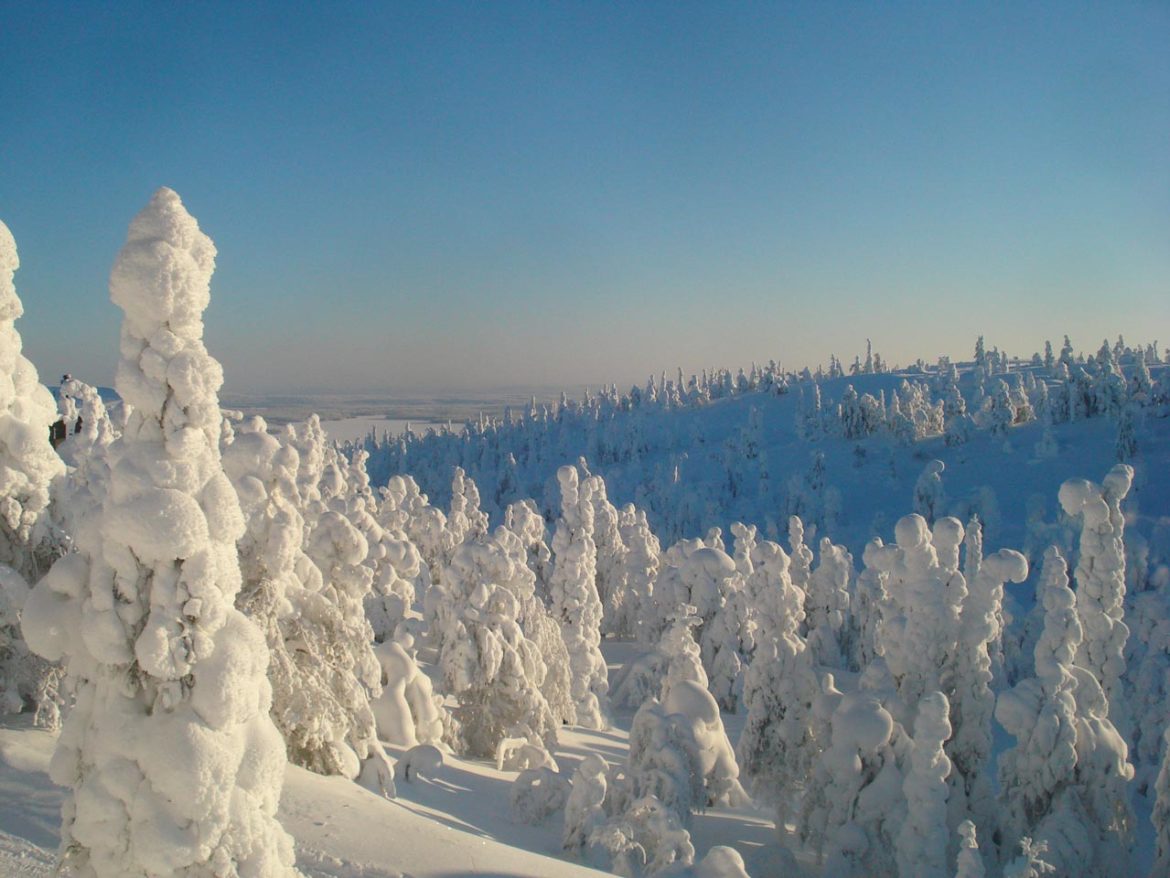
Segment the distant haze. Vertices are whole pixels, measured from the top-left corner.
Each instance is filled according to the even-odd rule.
[[[66,370],[91,383],[112,383],[121,314],[108,301],[106,279],[129,222],[160,184],[174,188],[220,250],[207,323],[207,346],[224,364],[229,392],[377,390],[402,394],[451,389],[643,383],[652,372],[744,366],[774,358],[793,368],[863,355],[866,337],[890,363],[971,354],[976,336],[1022,357],[1069,332],[1077,349],[1096,350],[1103,337],[1170,344],[1170,8],[1163,3],[893,4],[653,3],[5,4],[0,32],[0,215],[18,240],[25,351],[50,383]]]

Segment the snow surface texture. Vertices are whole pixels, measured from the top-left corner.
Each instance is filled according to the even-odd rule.
[[[73,791],[65,806],[61,841],[64,866],[81,876],[230,875],[294,875],[291,841],[274,819],[286,764],[281,738],[269,717],[271,691],[265,675],[269,654],[260,631],[232,605],[241,582],[236,542],[245,530],[239,503],[219,461],[221,419],[217,396],[223,371],[202,345],[202,313],[207,305],[216,249],[171,190],[161,188],[134,221],[110,276],[111,299],[125,311],[116,389],[133,409],[122,436],[109,447],[110,477],[97,528],[77,534],[78,551],[59,560],[35,589],[24,610],[24,631],[31,646],[49,660],[64,660],[76,697],[52,760],[52,779]]]

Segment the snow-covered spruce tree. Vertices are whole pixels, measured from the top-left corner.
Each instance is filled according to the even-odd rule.
[[[67,419],[74,427],[57,450],[62,459],[71,467],[77,468],[83,466],[87,457],[100,453],[115,439],[116,431],[97,389],[77,379],[71,377],[63,381],[59,389],[59,406],[64,407],[67,399],[71,414]]]
[[[802,594],[807,597],[808,584],[814,559],[813,551],[805,543],[805,527],[799,516],[791,515],[788,522],[789,543],[791,548],[789,568],[789,573],[793,585],[802,590]]]
[[[941,476],[946,464],[938,460],[930,460],[926,465],[916,481],[914,492],[914,511],[924,517],[929,525],[933,526],[936,519],[944,514],[946,503],[945,492]]]
[[[19,615],[31,586],[65,548],[49,516],[50,482],[66,469],[49,442],[49,428],[57,418],[51,395],[38,379],[35,367],[21,354],[22,340],[13,323],[24,311],[12,280],[19,263],[15,242],[6,225],[0,221],[0,712],[36,708],[38,723],[56,726],[57,712],[53,694],[59,673],[27,649],[19,629]]]
[[[526,639],[535,645],[544,666],[543,678],[536,681],[557,725],[572,721],[574,715],[570,681],[571,677],[569,655],[560,627],[545,605],[539,579],[531,564],[535,557],[548,561],[549,553],[543,538],[543,520],[533,510],[530,500],[508,506],[504,514],[504,526],[494,529],[493,540],[511,562],[499,584],[511,591],[519,603],[519,623]],[[529,513],[542,523],[538,542],[531,542],[536,525]],[[544,550],[534,555],[534,546]],[[520,534],[513,528],[519,526]]]
[[[969,820],[964,820],[958,828],[960,840],[955,873],[955,878],[985,878],[986,871],[978,845],[976,824]]]
[[[835,545],[826,537],[820,540],[818,564],[809,577],[805,601],[806,622],[808,630],[807,642],[815,663],[827,668],[844,668],[845,655],[851,652],[853,635],[849,628],[850,617],[849,606],[854,576],[852,557],[845,547]]]
[[[548,585],[551,568],[551,551],[547,543],[545,523],[534,501],[529,498],[509,505],[505,510],[504,526],[519,537],[526,550],[526,564],[533,573],[536,594],[543,602],[548,600]]]
[[[999,759],[999,776],[1004,803],[1000,849],[1005,857],[1026,837],[1048,846],[1047,860],[1063,875],[1127,875],[1128,864],[1127,841],[1133,818],[1128,808],[1126,784],[1134,773],[1127,761],[1127,746],[1107,716],[1108,704],[1093,674],[1075,664],[1082,635],[1074,594],[1068,585],[1067,566],[1055,547],[1045,554],[1039,596],[1045,611],[1044,629],[1035,649],[1035,676],[998,695],[995,717],[1017,741],[1016,746],[1004,752]]]
[[[899,833],[896,854],[899,875],[944,878],[950,874],[947,865],[947,780],[952,764],[944,752],[943,745],[952,732],[948,718],[949,706],[944,694],[936,691],[928,694],[919,702],[910,759],[910,766],[902,787],[906,801],[906,818]]]
[[[653,698],[643,704],[635,715],[631,728],[627,771],[632,784],[632,794],[635,799],[652,795],[674,814],[682,825],[689,826],[692,813],[706,807],[703,771],[699,761],[698,748],[691,726],[684,716],[676,716]]]
[[[594,539],[597,555],[596,585],[603,608],[602,631],[605,635],[627,637],[634,633],[625,626],[629,618],[624,606],[627,596],[627,560],[628,550],[623,541],[620,528],[620,517],[618,511],[608,499],[605,482],[599,475],[591,475],[588,479],[591,485],[591,496],[594,514]]]
[[[633,504],[627,504],[621,509],[620,527],[622,539],[627,548],[625,577],[626,593],[622,608],[624,620],[620,625],[640,642],[648,643],[653,625],[652,618],[654,611],[653,587],[660,565],[661,548],[659,541],[650,528],[644,510],[636,509]]]
[[[803,616],[804,594],[793,585],[788,573],[788,558],[778,544],[763,540],[757,548],[751,591],[760,597],[757,603],[758,627],[754,656],[745,676],[743,703],[747,710],[747,720],[737,746],[738,761],[750,794],[759,801],[776,804],[781,822],[786,817],[790,803],[809,774],[822,743],[815,739],[812,711],[821,689],[810,653],[798,632]]]
[[[1151,819],[1155,832],[1155,856],[1153,865],[1149,874],[1150,878],[1156,878],[1170,873],[1170,726],[1164,734],[1163,756],[1161,766],[1155,784],[1155,802],[1151,814]]]
[[[816,768],[802,796],[799,827],[801,837],[810,842],[824,859],[824,875],[833,878],[857,878],[874,875],[894,875],[898,834],[905,819],[904,778],[909,769],[910,737],[882,704],[897,696],[880,659],[861,676],[859,691],[840,693],[831,674],[827,674],[815,708],[818,716],[831,718],[822,734],[829,745],[818,754]]]
[[[370,648],[369,628],[354,601],[342,601],[336,584],[325,582],[318,567],[303,550],[305,531],[297,485],[298,456],[295,448],[270,435],[262,418],[252,418],[237,426],[234,439],[223,451],[223,465],[237,491],[247,526],[238,546],[243,583],[235,603],[264,632],[271,654],[268,676],[273,690],[272,717],[284,738],[290,761],[319,773],[358,777],[362,760],[383,760],[370,702],[381,690],[378,666]]]
[[[880,552],[877,560],[890,565],[887,589],[889,600],[879,628],[878,652],[884,657],[895,680],[904,706],[911,713],[925,694],[932,691],[951,691],[962,603],[967,591],[964,577],[958,570],[957,543],[962,541],[962,527],[940,526],[933,535],[920,515],[914,514],[900,518],[895,527],[896,549],[892,556]]]
[[[1132,704],[1136,743],[1132,751],[1137,772],[1136,777],[1139,792],[1147,792],[1151,787],[1163,761],[1165,741],[1163,731],[1170,727],[1170,597],[1167,593],[1167,582],[1161,582],[1158,588],[1135,594],[1128,614],[1133,623],[1129,645],[1134,648],[1138,658],[1129,662],[1132,674],[1135,668]]]
[[[554,565],[550,580],[551,613],[561,626],[571,665],[571,689],[577,724],[589,728],[604,728],[606,721],[608,683],[606,664],[599,647],[602,608],[596,587],[596,547],[593,540],[593,510],[590,481],[580,482],[575,466],[562,466],[557,474],[562,499],[561,514],[553,540]]]
[[[746,804],[749,798],[738,781],[739,770],[733,749],[726,733],[717,703],[706,687],[695,681],[684,681],[671,686],[663,701],[663,709],[688,728],[695,747],[694,752],[703,789],[703,798],[699,805],[705,807],[723,804],[734,806]]]
[[[488,516],[480,509],[480,494],[474,480],[467,476],[462,467],[456,466],[453,476],[450,513],[447,518],[447,526],[449,534],[449,541],[447,548],[448,561],[456,548],[467,540],[486,535],[488,528]]]
[[[344,507],[338,506],[348,520],[360,531],[367,542],[368,550],[363,564],[370,569],[371,585],[364,598],[365,612],[377,641],[381,642],[394,634],[396,628],[405,618],[415,599],[414,580],[421,570],[421,556],[403,533],[391,534],[381,524],[377,501],[371,488],[366,463],[369,456],[367,450],[359,448],[353,454],[347,469]]]
[[[64,465],[49,443],[49,428],[56,419],[56,407],[50,393],[39,381],[36,369],[22,353],[22,340],[14,324],[24,311],[12,280],[19,263],[15,241],[7,226],[0,221],[0,562],[13,568],[28,581],[34,582],[62,552],[59,539],[52,532],[47,511],[50,499],[49,488],[51,480],[64,472]]]
[[[1109,701],[1109,717],[1123,734],[1128,735],[1131,724],[1122,681],[1126,668],[1124,653],[1129,630],[1124,621],[1125,579],[1124,517],[1120,505],[1132,485],[1134,470],[1126,464],[1116,464],[1100,485],[1081,479],[1071,479],[1062,484],[1059,493],[1060,504],[1068,516],[1081,516],[1082,522],[1078,559],[1074,572],[1077,588],[1077,608],[1084,634],[1076,662],[1095,675]]]
[[[63,556],[37,586],[25,609],[24,630],[31,646],[50,660],[64,659],[77,695],[50,767],[53,781],[73,791],[65,804],[61,847],[65,871],[93,878],[163,875],[293,875],[292,844],[275,819],[285,766],[284,745],[268,714],[271,692],[265,674],[269,654],[261,632],[232,605],[241,580],[235,544],[245,528],[237,498],[219,463],[221,419],[217,396],[223,371],[202,345],[202,313],[208,303],[215,249],[172,190],[161,188],[134,221],[110,276],[111,298],[125,311],[116,389],[134,408],[123,435],[110,447],[111,475],[98,526],[78,536],[78,552]]]
[[[1012,550],[1002,549],[978,562],[976,573],[967,582],[967,594],[962,606],[950,708],[954,735],[947,743],[947,753],[953,762],[952,785],[952,815],[966,815],[973,819],[981,837],[992,839],[995,826],[995,805],[988,775],[992,753],[992,720],[995,705],[993,656],[1002,649],[1003,626],[1002,611],[1004,585],[1007,581],[1023,582],[1028,575],[1028,563],[1021,554]],[[939,523],[949,522],[960,537],[964,533],[957,519],[949,518]]]
[[[521,599],[504,584],[516,575],[516,565],[496,540],[466,542],[458,547],[443,577],[443,605],[438,617],[444,628],[439,659],[445,690],[460,700],[456,713],[469,754],[491,757],[504,737],[520,737],[551,751],[556,742],[556,721],[540,688],[548,671],[536,643],[526,638],[518,621],[521,614]],[[516,537],[501,527],[500,536]]]

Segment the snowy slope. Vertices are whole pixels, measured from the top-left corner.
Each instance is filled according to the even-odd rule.
[[[309,878],[451,878],[459,875],[571,878],[605,874],[562,858],[560,813],[537,827],[513,821],[508,807],[514,771],[497,771],[493,764],[447,756],[445,764],[432,776],[398,783],[398,798],[389,801],[344,778],[323,776],[289,765],[278,818],[296,841],[298,867]],[[6,717],[0,729],[0,877],[45,878],[53,874],[63,792],[46,777],[56,736],[31,727],[26,717]],[[770,814],[749,808],[717,808],[696,816],[691,835],[699,858],[713,845],[733,846],[741,852],[752,876],[774,875],[781,859]],[[626,759],[630,713],[617,716],[614,728],[603,731],[564,729],[555,755],[566,776],[587,753],[598,753],[611,764]],[[613,675],[634,648],[632,644],[606,642]],[[727,716],[728,730],[734,737],[743,718]]]

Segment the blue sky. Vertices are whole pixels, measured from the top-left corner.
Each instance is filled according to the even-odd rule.
[[[643,381],[650,372],[778,359],[793,368],[863,351],[866,337],[892,362],[970,353],[976,336],[1021,356],[1068,332],[1078,346],[1095,349],[1103,336],[1170,343],[1170,7],[1165,3],[504,3],[54,4],[0,2],[0,213],[20,247],[24,349],[48,381],[65,369],[94,383],[112,380],[120,313],[108,300],[106,278],[129,221],[158,185],[174,187],[220,249],[207,324],[207,346],[225,365],[228,390],[384,390]]]

